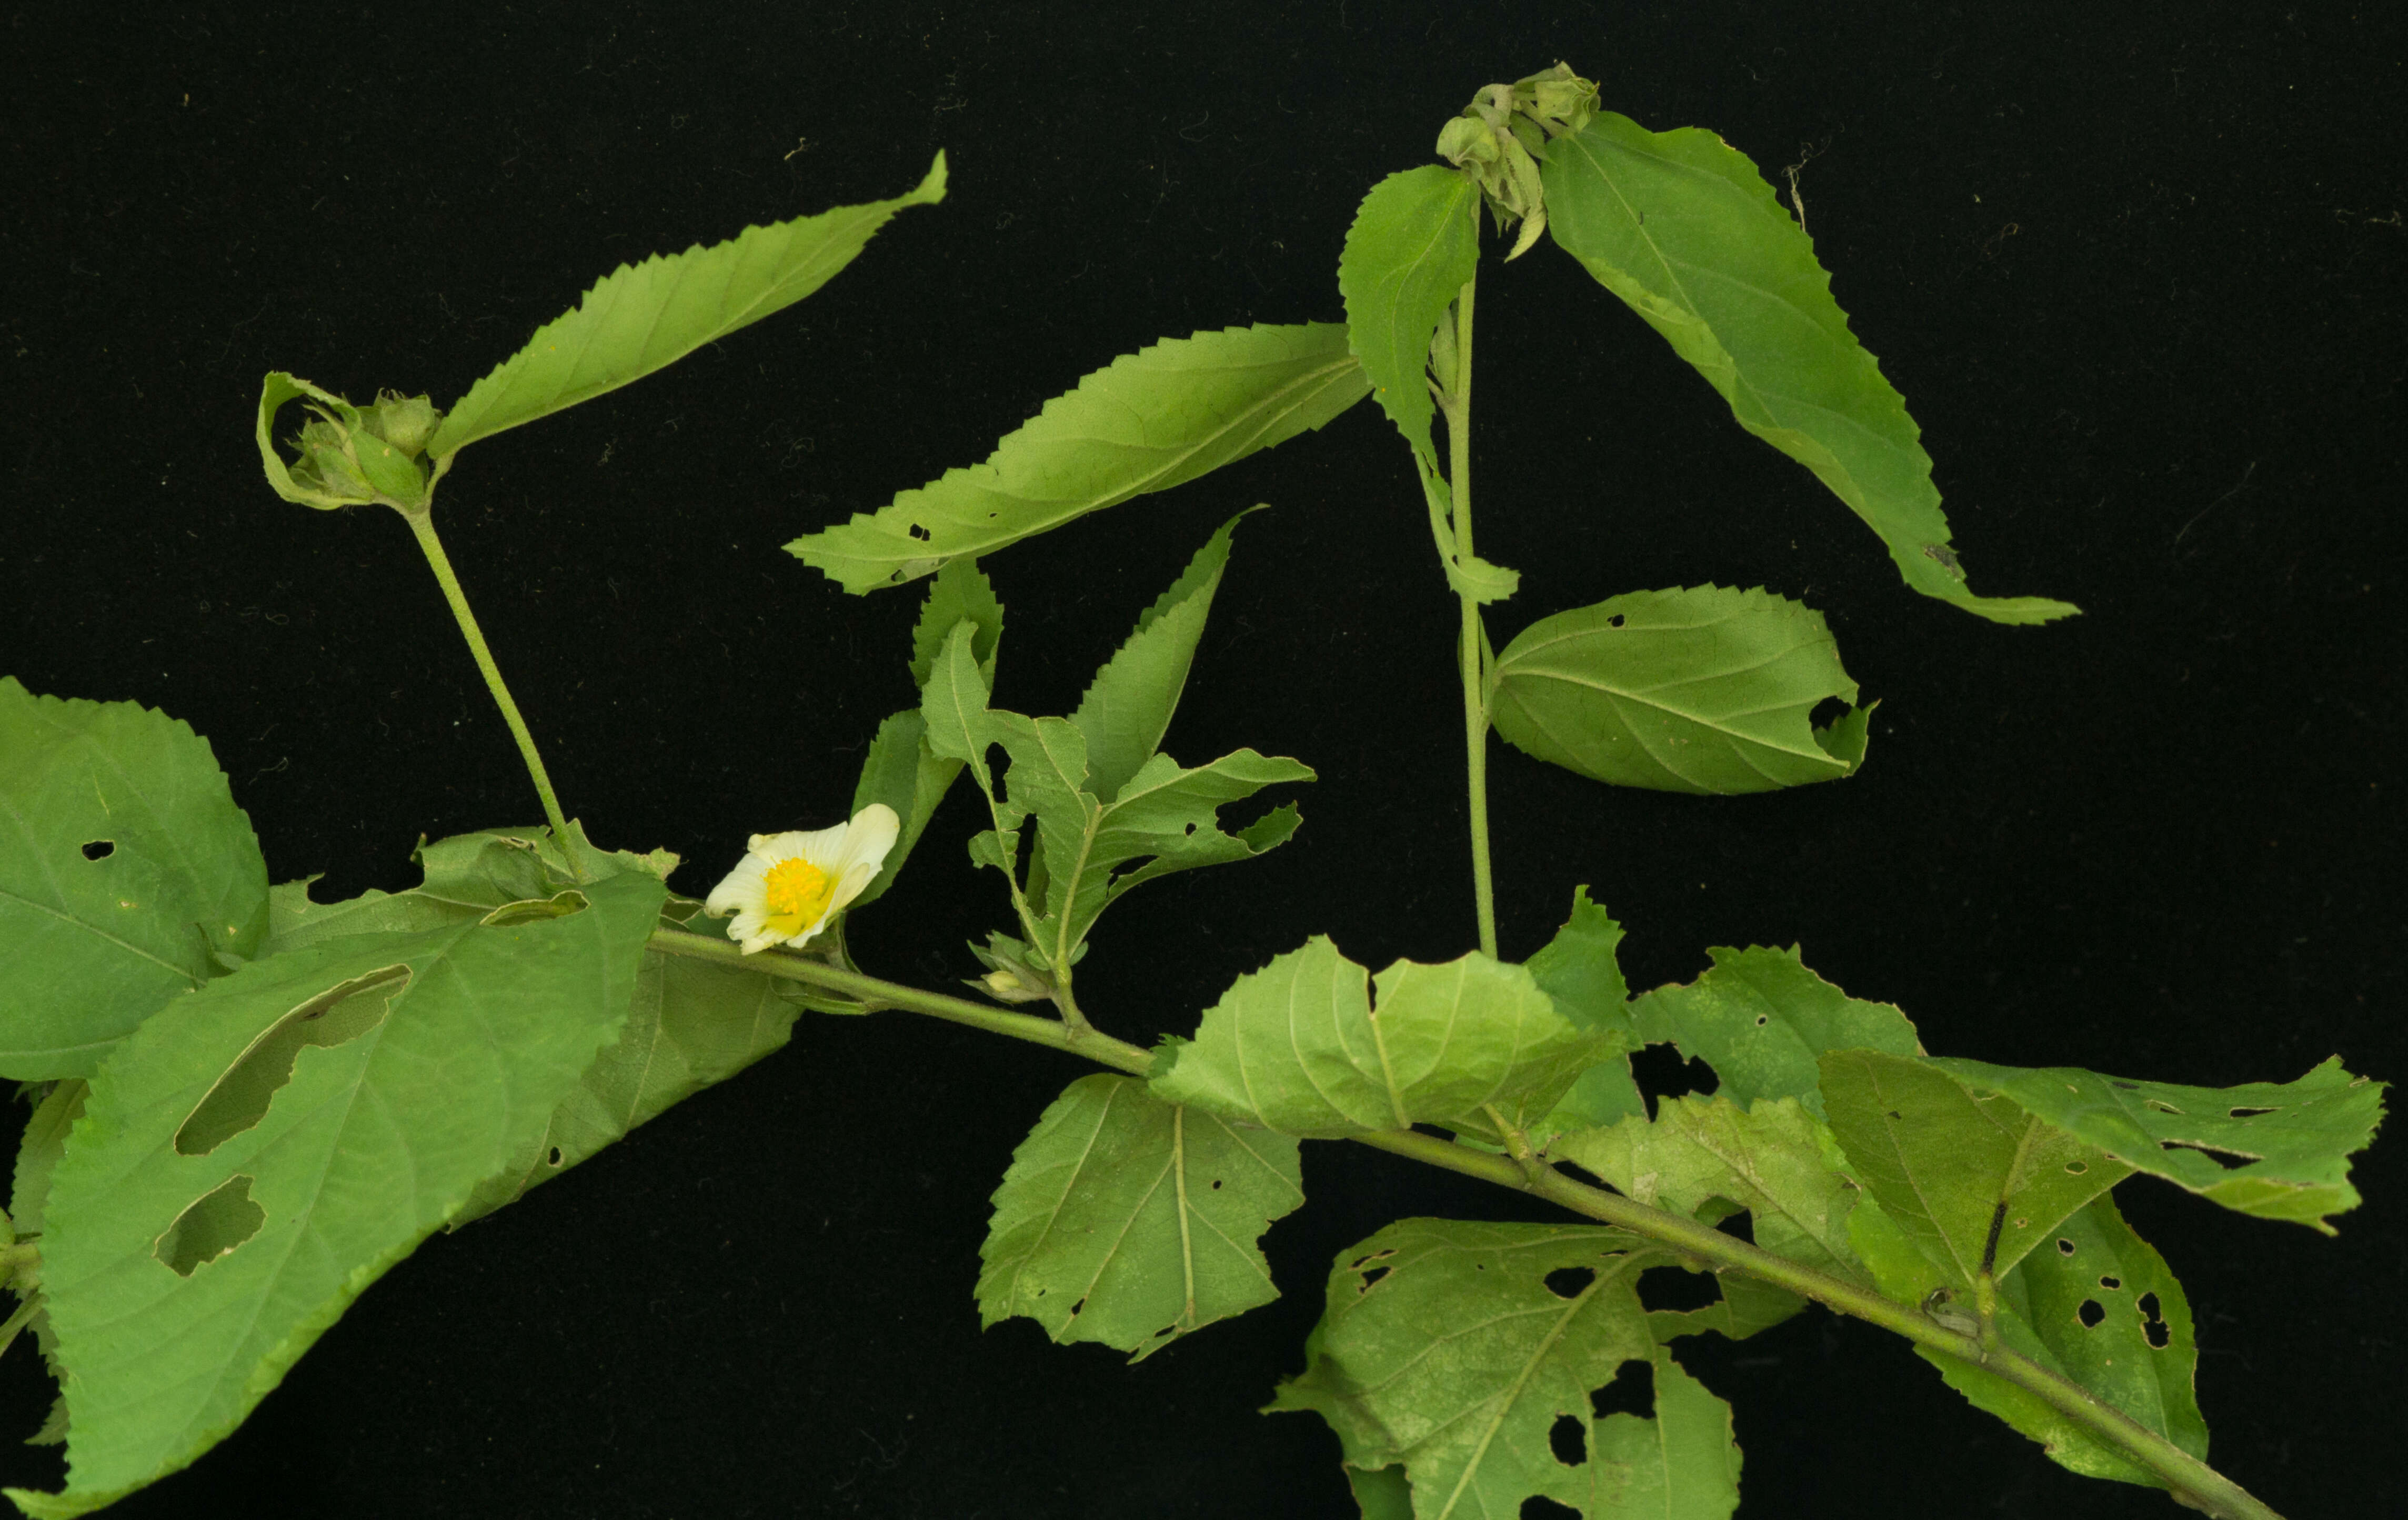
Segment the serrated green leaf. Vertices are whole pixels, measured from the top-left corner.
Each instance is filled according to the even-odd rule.
[[[72,1079],[53,1084],[27,1121],[13,1168],[8,1223],[19,1240],[41,1234],[52,1176],[72,1126],[81,1115],[89,1088],[86,1081]]]
[[[837,208],[745,231],[726,241],[624,265],[591,288],[574,308],[538,329],[526,345],[480,380],[450,409],[425,449],[437,461],[467,445],[624,386],[813,294],[853,259],[885,222],[903,208],[942,201],[946,189],[945,157],[940,151],[919,187],[897,198]]]
[[[955,558],[981,555],[1139,495],[1169,489],[1326,423],[1366,395],[1369,386],[1337,323],[1237,327],[1162,341],[1084,377],[1074,389],[1048,402],[1039,416],[1003,438],[985,461],[899,495],[884,508],[788,543],[785,549],[856,594],[910,581]]]
[[[1087,788],[1100,803],[1111,804],[1123,785],[1158,751],[1181,696],[1228,556],[1231,536],[1243,512],[1224,523],[1194,556],[1179,579],[1141,616],[1131,636],[1096,674],[1069,720],[1086,740]]]
[[[1862,759],[1861,729],[1850,727],[1835,741],[1810,725],[1815,705],[1834,696],[1853,703],[1857,694],[1819,611],[1766,591],[1707,586],[1627,594],[1541,620],[1512,639],[1495,663],[1489,709],[1498,734],[1531,755],[1609,783],[1706,795],[1744,794],[1837,779],[1852,773],[1855,762],[1827,746],[1841,741]]]
[[[1875,362],[1852,335],[1806,235],[1782,208],[1753,163],[1712,133],[1692,127],[1654,134],[1614,112],[1600,112],[1584,130],[1551,142],[1542,176],[1550,235],[1605,287],[1630,306],[1722,394],[1741,425],[1805,466],[1884,539],[1902,577],[1912,588],[2000,623],[2032,624],[2074,614],[2075,607],[2044,597],[1980,598],[1968,589],[1916,424]]]
[[[900,824],[896,839],[876,876],[851,905],[854,911],[880,898],[891,887],[939,806],[962,769],[962,761],[938,756],[926,742],[925,718],[918,707],[893,713],[882,723],[867,750],[851,809],[855,816],[873,803],[883,803],[895,811]]]
[[[1733,1341],[1743,1340],[1794,1317],[1807,1307],[1807,1300],[1788,1291],[1741,1273],[1717,1274],[1714,1280],[1720,1295],[1716,1301],[1700,1309],[1684,1311],[1655,1310],[1648,1313],[1651,1332],[1661,1345],[1685,1336],[1712,1332]]]
[[[2357,1207],[2360,1197],[2347,1180],[2350,1154],[2367,1145],[2382,1117],[2382,1083],[2350,1075],[2334,1056],[2291,1083],[2250,1083],[2221,1089],[2113,1079],[2077,1068],[2013,1068],[1950,1057],[1932,1063],[1980,1092],[1996,1093],[2132,1168],[2167,1180],[2241,1213],[2301,1223],[2330,1236],[2327,1216]]]
[[[2069,1215],[2130,1174],[2132,1169],[2001,1097],[1979,1097],[1935,1062],[1868,1050],[1827,1052],[1820,1062],[1828,1118],[1856,1175],[1897,1225],[1951,1275],[1953,1287],[1971,1288],[1995,1239],[1992,1275],[2003,1277]]]
[[[1744,1109],[1727,1096],[1661,1098],[1653,1123],[1642,1117],[1559,1136],[1548,1146],[1548,1157],[1576,1164],[1639,1202],[1713,1223],[1731,1211],[1707,1208],[1716,1198],[1750,1213],[1756,1246],[1845,1280],[1865,1280],[1848,1241],[1846,1219],[1861,1194],[1834,1163],[1838,1158],[1820,1123],[1794,1097],[1760,1100]]]
[[[1826,1115],[1818,1062],[1824,1051],[1866,1048],[1905,1057],[1921,1054],[1914,1027],[1895,1006],[1854,999],[1804,967],[1799,947],[1785,949],[1713,947],[1710,969],[1692,983],[1661,987],[1632,1001],[1631,1017],[1645,1041],[1674,1043],[1684,1055],[1708,1062],[1718,1077],[1717,1092],[1745,1106],[1765,1098],[1795,1097],[1818,1119]]]
[[[781,980],[740,968],[647,951],[639,965],[625,1023],[617,1039],[601,1051],[554,1112],[548,1126],[503,1170],[481,1183],[447,1226],[455,1229],[564,1172],[687,1097],[737,1074],[786,1044],[801,1010],[781,995]],[[689,899],[670,904],[690,915],[701,906]]]
[[[2047,1246],[2031,1254],[2014,1274],[2000,1284],[1996,1328],[2009,1348],[2086,1389],[2195,1456],[2205,1458],[2209,1435],[2192,1393],[2197,1354],[2187,1299],[2160,1255],[2130,1230],[2106,1194],[2057,1225]],[[1918,1346],[1916,1351],[1970,1401],[2041,1444],[2053,1461],[2086,1476],[2162,1488],[2163,1481],[2026,1390],[1971,1363]],[[1851,1217],[1851,1240],[1889,1298],[1911,1305],[1949,1285],[1949,1273],[1927,1255],[1876,1203],[1868,1199]],[[2097,1305],[2096,1320],[2085,1320],[2084,1304]]]
[[[268,896],[264,858],[208,744],[184,723],[132,702],[104,703],[34,695],[13,678],[0,678],[0,960],[9,973],[0,984],[0,1078],[39,1080],[90,1075],[117,1041],[172,998],[205,982],[218,954],[245,958],[256,952],[267,929]]]
[[[1439,967],[1398,960],[1378,975],[1375,1012],[1367,969],[1342,956],[1325,936],[1238,980],[1205,1015],[1194,1041],[1170,1041],[1151,1083],[1155,1097],[1294,1135],[1326,1138],[1457,1121],[1562,1076],[1567,1052],[1594,1048],[1598,1036],[1559,1011],[1526,969],[1472,953]]]
[[[1547,1080],[1498,1106],[1505,1118],[1521,1129],[1531,1147],[1544,1149],[1552,1138],[1566,1131],[1612,1124],[1626,1116],[1646,1117],[1646,1106],[1631,1075],[1627,1054],[1642,1043],[1630,1016],[1627,983],[1615,955],[1625,930],[1579,886],[1570,913],[1551,941],[1525,964],[1538,984],[1564,1015],[1598,1037],[1591,1047],[1567,1051],[1568,1080]],[[1501,1146],[1503,1138],[1477,1122],[1466,1124],[1465,1132]]]
[[[65,1494],[30,1497],[36,1503],[83,1507],[182,1467],[233,1429],[359,1292],[466,1205],[477,1184],[520,1155],[624,1022],[641,952],[666,894],[657,878],[630,871],[588,883],[586,911],[503,926],[472,924],[425,933],[341,937],[251,964],[179,1001],[177,1017],[144,1025],[102,1068],[55,1173],[47,1211],[43,1269],[72,1418]],[[353,1039],[303,1046],[255,1121],[196,1154],[177,1139],[260,1038],[350,988],[362,994],[338,1005]],[[195,1226],[221,1254],[190,1249]],[[240,1207],[194,1213],[221,1197]]]
[[[1405,1219],[1340,1254],[1329,1279],[1325,1314],[1310,1341],[1307,1371],[1282,1384],[1268,1411],[1315,1411],[1337,1430],[1349,1467],[1374,1471],[1402,1463],[1409,1473],[1416,1515],[1514,1517],[1532,1496],[1572,1505],[1584,1515],[1719,1520],[1736,1507],[1739,1461],[1726,1405],[1698,1385],[1656,1346],[1635,1288],[1639,1270],[1662,1259],[1643,1240],[1609,1228]],[[1656,1416],[1595,1415],[1591,1396],[1634,1361],[1653,1370]],[[1564,1419],[1581,1427],[1583,1461],[1569,1465],[1552,1452],[1550,1431]]]
[[[1018,1314],[1037,1320],[1056,1343],[1099,1341],[1142,1359],[1199,1328],[1273,1300],[1278,1294],[1256,1241],[1270,1224],[1303,1202],[1297,1140],[1256,1129],[1234,1127],[1212,1115],[1157,1102],[1133,1077],[1098,1073],[1076,1081],[1048,1108],[1020,1146],[996,1193],[976,1294],[985,1326]]]
[[[1378,401],[1421,461],[1434,470],[1438,462],[1431,437],[1434,406],[1424,374],[1436,327],[1477,267],[1479,187],[1453,168],[1426,165],[1390,175],[1366,194],[1346,237],[1338,280],[1346,305],[1348,338]]]
[[[913,630],[913,652],[910,668],[914,686],[924,688],[947,638],[957,624],[967,620],[976,627],[971,651],[982,677],[992,686],[1005,611],[996,595],[991,581],[972,557],[949,560],[933,578]]]

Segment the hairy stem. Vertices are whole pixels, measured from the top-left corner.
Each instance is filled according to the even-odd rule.
[[[1499,1122],[1519,1160],[1406,1129],[1353,1136],[1361,1144],[1544,1198],[1575,1213],[1630,1231],[1721,1269],[1739,1271],[1892,1331],[1935,1353],[1982,1368],[2032,1393],[2099,1440],[2157,1476],[2180,1501],[2221,1520],[2282,1520],[2276,1513],[2202,1462],[2078,1385],[2003,1347],[1985,1350],[1978,1338],[1948,1330],[1913,1307],[1896,1303],[1871,1289],[1773,1255],[1718,1229],[1565,1176],[1530,1153],[1526,1139]],[[658,929],[649,941],[652,950],[721,962],[848,994],[871,1009],[899,1008],[1074,1054],[1141,1077],[1153,1068],[1153,1053],[1098,1032],[1075,1032],[1059,1021],[996,1009],[845,970],[803,955],[772,951],[746,956],[730,941],[681,931]]]
[[[1483,627],[1478,602],[1469,595],[1461,595],[1460,676],[1463,690],[1467,759],[1467,784],[1478,938],[1482,953],[1493,958],[1498,954],[1491,863],[1486,789],[1486,757],[1489,724],[1484,688]],[[1455,303],[1455,372],[1440,399],[1449,435],[1449,487],[1455,539],[1459,553],[1467,562],[1474,555],[1470,477],[1470,417],[1475,280],[1464,282]]]
[[[515,740],[542,803],[550,827],[580,881],[590,878],[579,844],[569,830],[535,741],[495,663],[432,523],[430,509],[402,510],[442,589],[475,661]]]

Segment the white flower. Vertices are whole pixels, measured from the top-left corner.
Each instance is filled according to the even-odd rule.
[[[726,932],[749,954],[777,944],[801,945],[812,939],[872,882],[896,839],[899,825],[896,813],[885,804],[871,804],[846,824],[822,830],[751,836],[745,859],[711,891],[705,911],[713,915],[736,914]]]

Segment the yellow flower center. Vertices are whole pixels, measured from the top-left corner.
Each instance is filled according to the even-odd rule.
[[[772,921],[794,923],[796,930],[817,924],[825,912],[835,889],[835,880],[808,860],[794,857],[773,866],[765,875],[765,905]]]

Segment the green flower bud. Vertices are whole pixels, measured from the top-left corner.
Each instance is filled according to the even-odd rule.
[[[405,458],[417,459],[440,423],[442,413],[431,405],[429,396],[405,397],[392,390],[383,390],[373,409],[363,411],[363,421],[371,432],[398,450]]]
[[[306,424],[296,442],[301,455],[291,470],[295,483],[303,489],[317,492],[347,503],[371,501],[376,494],[352,451],[348,427],[325,409],[313,406],[308,409],[317,418]]]

